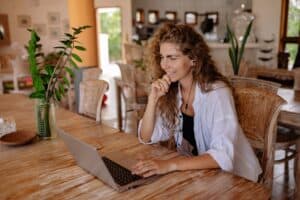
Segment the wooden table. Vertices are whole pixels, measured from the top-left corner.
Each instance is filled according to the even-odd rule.
[[[284,125],[300,130],[300,91],[295,91],[291,89],[286,89],[280,88],[278,91],[278,95],[279,95],[288,102],[284,105],[283,106],[279,115],[278,119],[278,123]],[[296,188],[297,186],[296,193],[296,199],[300,199],[300,141],[299,141],[296,148],[297,148],[298,154],[298,161],[297,165],[295,181],[296,181]]]
[[[287,104],[283,105],[278,120],[279,123],[285,124],[289,126],[294,127],[300,130],[300,91],[296,92],[294,90],[290,89],[288,89],[280,88],[278,91],[278,95],[280,96],[287,101]]]
[[[0,199],[72,199],[76,198],[83,199],[183,199],[191,198],[198,199],[206,199],[210,198],[219,199],[268,199],[271,193],[261,185],[220,170],[195,170],[180,172],[174,172],[163,176],[154,182],[122,193],[118,193],[78,167],[63,143],[60,138],[51,140],[37,141],[27,145],[18,147],[7,147],[1,144],[0,169],[1,184],[0,185]],[[156,145],[143,145],[139,143],[136,137],[131,134],[125,134],[107,126],[96,124],[94,121],[62,109],[58,109],[57,114],[57,124],[68,132],[83,140],[89,141],[96,136],[97,139],[93,139],[94,144],[99,142],[103,147],[102,152],[107,153],[120,150],[137,158],[141,156],[152,158],[156,158],[165,159],[178,156],[177,153]],[[25,97],[18,95],[0,95],[0,114],[13,116],[16,120],[18,129],[26,129],[34,131],[33,102]]]

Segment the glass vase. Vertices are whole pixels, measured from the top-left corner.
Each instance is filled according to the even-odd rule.
[[[56,137],[55,120],[55,106],[54,104],[41,99],[37,99],[35,107],[36,117],[37,135],[38,135],[40,139],[52,139]]]

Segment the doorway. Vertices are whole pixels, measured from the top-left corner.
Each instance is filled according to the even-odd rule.
[[[114,77],[120,77],[120,71],[117,65],[113,63],[122,61],[122,40],[121,15],[121,11],[120,7],[106,7],[104,8],[97,8],[96,12],[97,22],[97,27],[98,47],[99,51],[98,56],[99,63],[101,64],[102,73],[100,78],[107,81],[109,84],[109,89],[106,94],[108,99],[107,104],[102,111],[102,119],[106,122],[117,118],[116,102],[115,91],[115,84]],[[114,124],[110,124],[108,125],[114,126]]]
[[[111,63],[119,61],[122,59],[122,50],[121,46],[122,42],[121,29],[121,9],[118,7],[113,7],[111,8],[98,8],[97,11],[98,24],[99,28],[98,37],[99,35],[101,45],[100,46],[100,58],[103,58],[100,63]]]

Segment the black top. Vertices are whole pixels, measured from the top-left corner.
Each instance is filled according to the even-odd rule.
[[[182,128],[183,134],[183,138],[187,140],[194,148],[192,152],[193,155],[198,155],[198,153],[195,139],[194,134],[194,120],[193,116],[189,116],[183,113],[182,112],[183,120],[183,130]]]

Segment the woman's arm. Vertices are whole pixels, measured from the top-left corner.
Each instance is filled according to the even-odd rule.
[[[157,174],[163,174],[174,171],[192,170],[195,169],[206,169],[219,168],[219,166],[215,160],[208,154],[203,154],[198,156],[188,157],[182,156],[166,160],[143,160],[138,162],[132,169],[132,173],[135,174],[141,175],[145,177],[148,177]]]
[[[164,95],[168,92],[171,82],[168,76],[164,75],[163,78],[156,80],[158,81],[153,82],[151,86],[151,90],[150,94],[148,98],[148,102],[143,118],[141,125],[140,134],[141,141],[148,142],[152,139],[151,138],[154,128],[155,122],[155,115],[157,103],[160,97]]]

